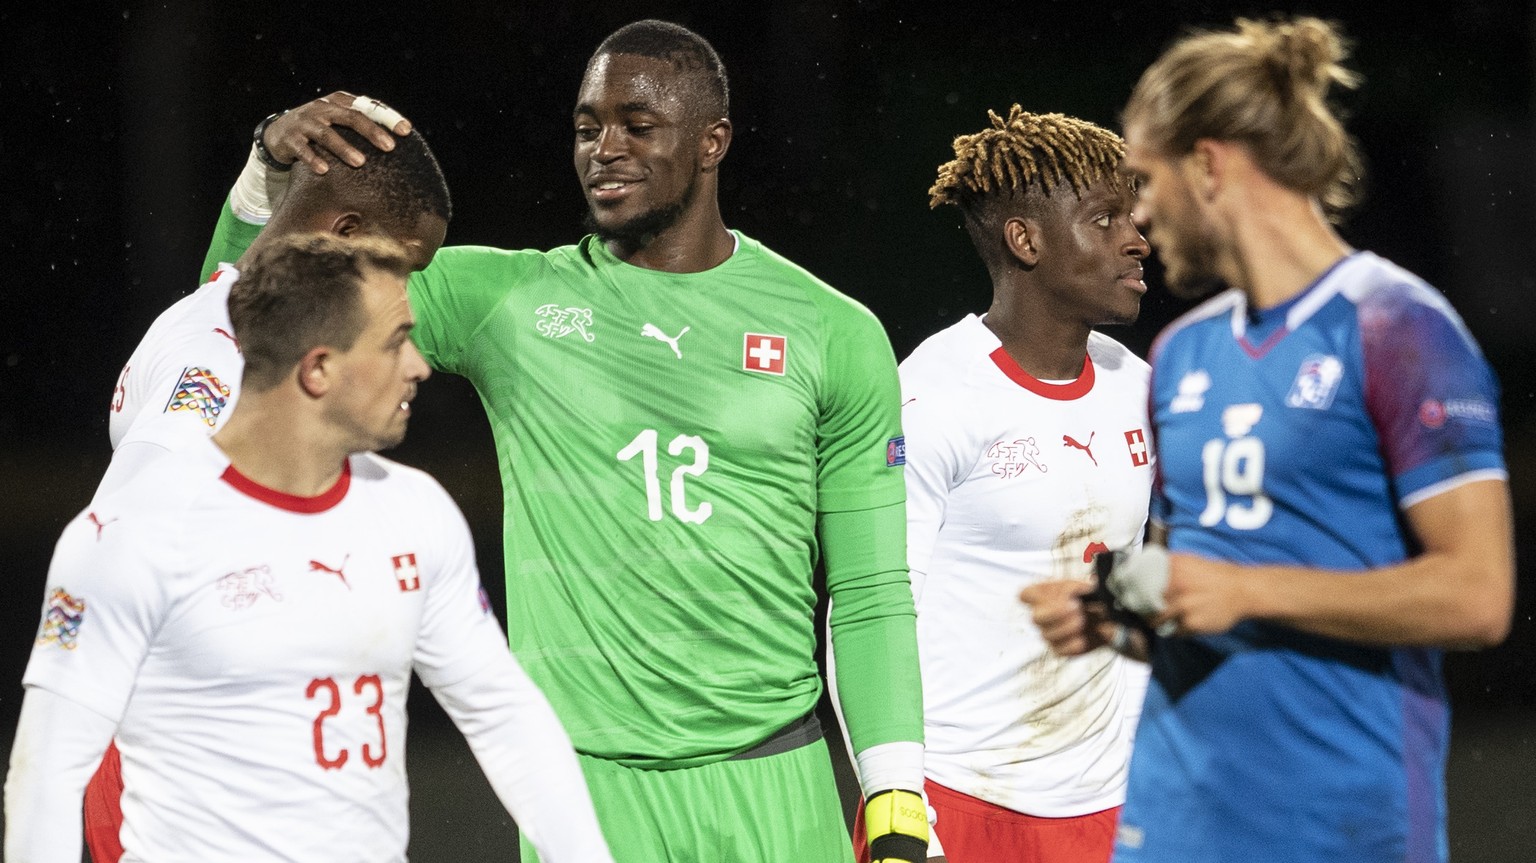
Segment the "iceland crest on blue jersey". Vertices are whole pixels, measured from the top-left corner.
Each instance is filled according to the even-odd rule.
[[[1304,359],[1286,399],[1286,406],[1326,410],[1331,405],[1343,375],[1342,362],[1334,355],[1312,354]]]

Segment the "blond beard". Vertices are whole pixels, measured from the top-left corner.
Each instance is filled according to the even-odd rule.
[[[1202,225],[1198,229],[1180,232],[1173,254],[1160,255],[1164,266],[1164,281],[1170,293],[1178,299],[1189,300],[1199,299],[1226,287],[1225,282],[1214,265],[1218,259],[1218,247],[1212,239],[1209,231]]]

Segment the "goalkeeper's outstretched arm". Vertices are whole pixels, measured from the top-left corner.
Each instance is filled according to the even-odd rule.
[[[362,135],[381,150],[394,149],[394,134],[408,135],[412,126],[402,115],[374,99],[338,91],[290,110],[276,112],[257,126],[248,152],[248,158],[221,212],[199,276],[206,278],[222,263],[235,263],[253,242],[287,189],[290,166],[301,160],[320,174],[330,168],[317,150],[328,150],[352,166],[361,165],[365,157],[332,128],[343,125]]]

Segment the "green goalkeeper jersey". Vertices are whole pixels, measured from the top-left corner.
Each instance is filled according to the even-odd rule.
[[[815,649],[813,567],[824,554],[844,711],[856,750],[894,740],[921,740],[921,697],[905,556],[899,390],[892,350],[880,324],[866,309],[739,232],[735,254],[706,273],[674,274],[626,265],[594,238],[547,252],[449,246],[410,281],[417,344],[433,366],[471,379],[491,420],[504,490],[508,633],[515,654],[553,703],[579,751],[643,768],[703,764],[747,750],[813,709],[821,691]]]

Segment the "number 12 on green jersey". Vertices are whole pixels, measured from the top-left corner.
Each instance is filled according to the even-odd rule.
[[[701,524],[712,515],[712,504],[707,501],[700,502],[696,508],[688,508],[684,485],[686,476],[699,476],[707,470],[709,465],[709,446],[702,438],[692,435],[678,435],[669,442],[666,452],[673,457],[682,457],[684,450],[692,450],[694,455],[691,463],[678,465],[670,474],[670,508],[675,517],[686,523]],[[616,454],[620,461],[630,461],[637,455],[642,456],[647,503],[647,516],[652,521],[661,521],[663,517],[659,472],[658,433],[655,429],[645,429]]]

